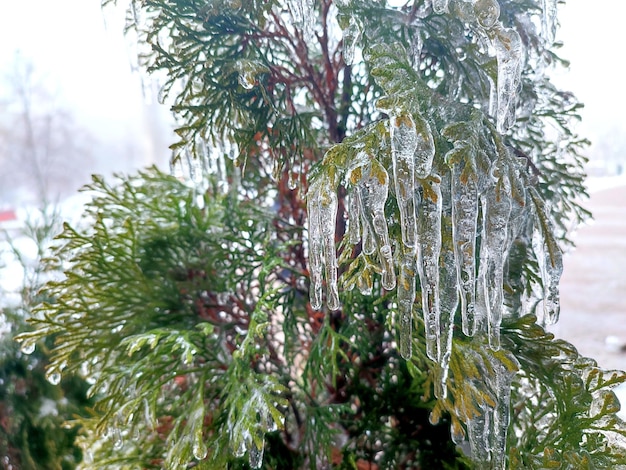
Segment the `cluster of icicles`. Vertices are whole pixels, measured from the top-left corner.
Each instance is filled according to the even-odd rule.
[[[379,109],[389,115],[386,127],[393,168],[386,169],[366,147],[353,149],[356,156],[347,164],[345,177],[350,189],[348,236],[352,245],[360,243],[362,252],[377,265],[364,268],[380,273],[382,287],[389,292],[396,288],[396,325],[399,332],[399,352],[405,359],[411,356],[413,314],[416,301],[416,281],[419,280],[427,355],[440,365],[441,373],[434,393],[440,398],[445,397],[455,312],[460,309],[463,334],[470,336],[484,331],[492,350],[500,349],[500,327],[505,307],[503,288],[507,258],[513,242],[527,226],[529,206],[533,206],[536,223],[532,238],[532,246],[537,258],[543,285],[543,324],[557,322],[559,310],[558,284],[562,270],[561,253],[547,234],[550,225],[543,202],[533,187],[522,189],[524,202],[513,196],[511,173],[521,162],[508,148],[500,148],[488,174],[481,176],[471,171],[473,143],[456,137],[452,126],[439,130],[454,146],[444,157],[450,171],[432,172],[436,153],[432,130],[428,121],[421,116],[399,108]],[[497,59],[498,73],[489,109],[501,134],[513,125],[524,52],[519,34],[513,29],[505,28],[499,20],[500,8],[497,0],[431,0],[435,13],[449,13],[451,4],[488,39]],[[322,173],[311,181],[308,198],[311,287],[310,299],[313,309],[321,309],[323,302],[323,280],[325,276],[327,307],[332,310],[340,309],[335,241],[338,175]],[[514,374],[495,363],[493,370],[485,379],[496,392],[496,406],[486,406],[482,415],[467,419],[468,436],[475,461],[490,462],[490,468],[504,468],[510,401],[510,387]],[[344,58],[351,64],[361,31],[359,19],[344,21]],[[390,190],[394,193],[399,213],[401,240],[391,241],[385,207]],[[544,35],[548,43],[554,40],[556,0],[544,0]],[[373,292],[372,278],[368,275],[356,280],[356,284],[364,295]],[[338,6],[349,6],[350,0],[342,0]]]

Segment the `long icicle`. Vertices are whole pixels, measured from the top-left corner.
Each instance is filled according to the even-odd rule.
[[[503,291],[505,256],[507,249],[508,222],[511,210],[510,187],[506,173],[503,169],[499,167],[500,178],[491,191],[481,197],[482,203],[483,225],[483,239],[481,245],[480,261],[481,265],[479,274],[485,302],[487,318],[487,326],[490,347],[495,350],[500,349],[500,326],[502,318],[504,298]]]
[[[452,215],[453,219],[452,232],[457,269],[459,290],[461,295],[461,313],[462,329],[465,335],[473,336],[476,330],[475,306],[476,302],[476,243],[478,216],[478,188],[475,176],[468,168],[470,163],[464,160],[452,166]]]
[[[327,175],[322,175],[311,184],[307,198],[307,205],[309,221],[311,284],[311,304],[314,309],[320,309],[322,304],[322,266],[325,265],[325,269],[327,285],[327,305],[332,310],[340,309],[337,281],[337,262],[335,244],[335,238],[337,207],[337,197],[334,186]]]
[[[454,247],[453,236],[452,202],[451,191],[451,175],[448,171],[442,177],[441,189],[442,195],[442,243],[439,266],[440,330],[440,357],[438,379],[435,383],[435,397],[444,399],[447,395],[447,381],[452,348],[452,341],[455,315],[459,301],[459,294],[457,283],[457,270]]]
[[[362,168],[362,175],[356,186],[362,207],[360,211],[367,223],[363,223],[365,237],[365,227],[370,225],[372,241],[375,246],[373,251],[378,247],[380,261],[382,272],[382,284],[385,289],[390,290],[396,287],[396,279],[387,224],[384,211],[384,206],[388,196],[389,177],[387,172],[381,164],[372,157],[371,162],[366,168]]]
[[[402,239],[405,246],[410,247],[415,246],[416,229],[415,182],[415,162],[414,155],[417,148],[417,135],[414,121],[409,113],[404,112],[396,116],[390,116],[390,129],[393,171],[395,185],[396,199],[399,207]]]
[[[492,39],[492,43],[495,48],[498,66],[497,85],[497,127],[499,132],[503,133],[511,127],[515,121],[515,111],[517,99],[517,91],[520,84],[522,67],[523,51],[523,46],[521,38],[515,29],[509,28],[496,27],[493,31]]]
[[[412,354],[413,307],[416,294],[416,255],[415,248],[401,247],[402,253],[400,261],[400,267],[399,276],[397,284],[397,296],[399,316],[399,349],[400,355],[406,359],[410,359]]]
[[[422,295],[422,306],[426,335],[426,350],[428,357],[435,361],[440,362],[440,318],[439,285],[439,258],[441,250],[441,213],[442,209],[440,181],[436,177],[422,181],[423,195],[418,220],[418,270]]]

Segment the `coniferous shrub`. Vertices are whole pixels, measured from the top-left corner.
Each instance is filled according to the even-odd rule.
[[[593,360],[580,357],[574,347],[543,330],[559,316],[558,286],[568,225],[587,216],[576,198],[584,194],[581,152],[586,142],[570,130],[579,106],[571,94],[555,89],[544,69],[564,62],[555,52],[556,2],[551,0],[314,1],[152,0],[130,2],[128,34],[137,34],[144,68],[163,77],[161,99],[169,104],[179,123],[172,161],[183,168],[184,182],[153,169],[109,183],[98,177],[87,189],[94,193],[87,229],[64,228],[55,257],[66,267],[66,278],[47,287],[52,302],[40,307],[34,334],[21,337],[25,343],[57,335],[49,374],[83,372],[97,401],[93,418],[82,421],[88,431],[84,441],[92,468],[615,468],[626,466],[625,425],[615,414],[620,406],[611,388],[626,379],[625,373],[600,370]]]

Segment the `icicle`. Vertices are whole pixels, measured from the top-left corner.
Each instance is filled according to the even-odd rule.
[[[326,175],[323,175],[311,184],[307,201],[307,206],[309,217],[310,256],[311,278],[311,304],[314,309],[320,309],[322,301],[322,265],[325,265],[327,288],[327,302],[329,309],[336,310],[340,308],[337,283],[337,263],[335,247],[335,232],[337,208],[337,197],[335,189]]]
[[[497,0],[476,0],[474,4],[474,14],[479,25],[485,29],[491,29],[497,21],[500,15],[500,6]]]
[[[250,445],[248,449],[248,454],[250,467],[254,469],[262,468],[261,467],[263,461],[264,449],[264,438],[262,437],[259,439],[261,440],[259,448],[257,446],[255,438],[250,440]]]
[[[361,213],[364,219],[363,228],[364,252],[366,241],[365,237],[367,232],[373,245],[379,247],[380,260],[382,271],[382,284],[385,289],[390,290],[396,286],[396,278],[388,232],[388,228],[384,212],[384,206],[388,196],[389,177],[387,171],[372,157],[371,162],[367,167],[362,168],[363,173],[356,186],[361,204]]]
[[[448,11],[448,6],[449,0],[432,0],[432,4],[434,12],[440,14],[449,12]]]
[[[500,363],[496,363],[493,369],[494,392],[496,399],[496,406],[492,413],[491,422],[491,429],[489,435],[489,446],[491,453],[491,468],[495,470],[506,470],[506,451],[507,433],[510,420],[510,407],[511,385],[515,373],[508,370]]]
[[[510,187],[507,175],[502,174],[495,187],[485,195],[481,196],[483,220],[483,228],[480,254],[479,289],[483,289],[481,300],[485,302],[489,340],[490,347],[494,350],[498,350],[500,346],[500,326],[502,318],[504,298],[503,291],[505,257],[507,250],[508,223],[511,210]]]
[[[415,189],[415,164],[414,155],[417,148],[417,135],[414,121],[409,113],[405,112],[390,118],[390,129],[392,156],[393,171],[395,183],[396,197],[400,214],[402,241],[408,247],[415,246],[416,226]]]
[[[419,71],[420,66],[421,62],[421,56],[423,48],[423,40],[422,35],[419,31],[415,31],[410,43],[410,51],[411,63],[415,71]]]
[[[435,153],[435,148],[433,136],[431,129],[427,121],[421,115],[415,115],[415,125],[417,137],[417,145],[415,153],[415,176],[423,179],[430,175],[431,170]]]
[[[422,294],[422,305],[426,334],[426,352],[431,359],[438,362],[440,358],[440,316],[439,293],[439,258],[441,250],[441,214],[442,208],[440,182],[433,179],[422,181],[423,191],[423,197],[421,203],[421,209],[418,219],[418,270]]]
[[[483,409],[483,414],[469,419],[467,423],[468,435],[472,460],[478,465],[482,464],[487,466],[482,468],[488,468],[490,460],[489,449],[489,429],[493,416],[493,412],[491,408]]]
[[[520,84],[522,65],[523,48],[521,39],[519,35],[514,29],[508,28],[498,28],[492,38],[492,43],[496,51],[496,55],[498,64],[497,87],[497,127],[499,132],[503,133],[513,125],[515,120],[515,111],[517,96],[517,91]]]
[[[559,282],[562,271],[562,257],[559,249],[556,256],[551,256],[543,237],[539,231],[534,231],[532,239],[532,244],[538,263],[543,286],[543,317],[539,322],[544,326],[555,324],[558,320],[560,308],[559,287]]]
[[[445,173],[442,178],[441,188],[442,196],[442,243],[439,266],[440,332],[440,347],[439,376],[435,386],[435,397],[444,399],[447,395],[447,382],[452,346],[454,319],[459,301],[459,293],[457,287],[457,270],[453,238],[453,226],[451,192],[451,173]]]
[[[454,245],[454,252],[456,260],[458,285],[461,298],[461,309],[462,329],[465,335],[473,336],[476,330],[475,308],[476,300],[475,292],[476,274],[476,243],[478,216],[478,191],[477,184],[472,175],[464,176],[464,172],[467,162],[460,162],[452,167],[452,215],[453,219],[452,234]]]
[[[349,219],[348,224],[348,232],[349,240],[352,245],[358,244],[361,239],[360,230],[360,225],[359,220],[361,216],[359,195],[358,190],[354,190],[351,195],[350,200],[350,209],[348,215]]]
[[[343,31],[343,58],[346,65],[353,65],[356,48],[362,33],[362,23],[358,18],[353,15],[350,15],[348,25]]]
[[[557,0],[542,0],[542,8],[543,12],[542,17],[542,31],[544,39],[548,45],[552,45],[555,39],[556,34],[557,22]]]
[[[540,230],[535,230],[533,234],[532,245],[539,265],[543,288],[543,296],[544,326],[557,323],[560,311],[559,283],[563,268],[562,252],[555,239],[553,233],[552,223],[549,217],[549,212],[540,196],[535,188],[531,188],[530,192],[530,196],[534,204],[537,217],[540,226]]]
[[[314,0],[289,0],[289,9],[291,13],[294,25],[302,30],[303,38],[307,41],[313,38],[314,32],[315,15],[314,8]]]
[[[416,257],[415,248],[409,249],[404,246],[402,256],[400,262],[400,268],[399,277],[397,285],[397,296],[399,315],[399,334],[400,338],[399,345],[399,351],[402,357],[406,359],[410,359],[412,352],[413,307],[416,293],[415,283],[416,271]]]

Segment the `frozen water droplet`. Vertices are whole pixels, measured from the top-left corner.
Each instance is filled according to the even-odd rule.
[[[239,82],[244,89],[249,90],[253,89],[255,85],[256,80],[254,75],[252,73],[248,72],[243,72],[239,74],[238,80]]]
[[[486,29],[492,28],[500,16],[500,6],[497,0],[477,0],[474,4],[474,10],[476,18],[480,26]]]
[[[288,188],[293,191],[297,188],[298,177],[299,175],[293,170],[289,172],[288,184]]]
[[[118,450],[122,449],[124,443],[123,440],[121,431],[118,427],[114,427],[111,432],[113,440],[113,446],[114,450]]]
[[[193,449],[192,449],[194,457],[198,460],[203,460],[207,457],[208,453],[208,450],[205,444],[200,440],[195,440],[193,444]]]
[[[448,11],[448,6],[449,0],[432,0],[432,4],[434,12],[440,14],[449,12]]]
[[[51,371],[46,372],[46,379],[53,385],[57,385],[59,384],[61,380],[61,373],[55,370],[51,370]]]
[[[21,342],[20,351],[24,354],[29,355],[33,353],[36,347],[36,342],[34,341],[29,340],[25,340]]]

